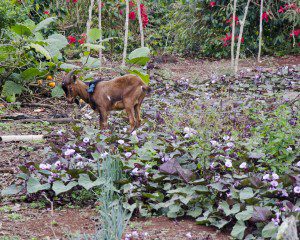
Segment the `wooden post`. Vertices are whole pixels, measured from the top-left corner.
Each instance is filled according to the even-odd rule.
[[[260,20],[259,35],[259,45],[258,58],[258,62],[261,62],[261,54],[262,38],[262,34],[263,28],[262,23],[263,23],[262,19],[263,11],[263,2],[265,1],[261,0],[260,11]]]
[[[89,13],[88,20],[86,25],[87,31],[86,29],[87,35],[87,43],[89,43],[89,32],[91,27],[92,21],[92,12],[94,4],[94,0],[91,0],[91,2],[89,8]],[[90,49],[88,46],[87,50],[90,51]]]
[[[101,6],[102,4],[102,0],[98,0],[98,8],[99,6],[98,13],[98,25],[100,32],[100,44],[102,47],[102,6]],[[99,51],[99,69],[101,72],[102,62],[102,49],[100,46]]]
[[[235,41],[234,43],[235,39],[235,26],[236,10],[237,0],[233,0],[233,7],[232,24],[232,28],[231,45],[231,63],[232,69],[233,69],[235,65],[234,58],[234,53]]]
[[[140,0],[137,0],[138,12],[139,27],[140,29],[141,43],[141,47],[144,47],[144,39],[143,24],[141,14],[141,7]]]
[[[125,67],[125,63],[127,55],[128,36],[129,26],[129,0],[126,0],[126,14],[125,27],[124,44],[123,53],[122,66]]]

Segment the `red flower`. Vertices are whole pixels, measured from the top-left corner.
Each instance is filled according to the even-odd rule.
[[[77,3],[79,1],[77,0],[72,0],[73,3]]]
[[[136,17],[135,12],[130,12],[129,15],[129,19],[134,20],[135,20]]]
[[[267,23],[269,19],[269,16],[267,12],[264,12],[262,15],[262,19],[266,21]]]
[[[285,11],[285,7],[284,9],[281,5],[280,8],[278,11],[278,13],[284,13]]]
[[[135,5],[135,3],[131,1],[130,0],[129,5],[130,7],[134,7]]]
[[[226,36],[222,39],[223,43],[224,46],[228,46],[231,40],[232,35],[230,34],[231,35],[226,34]]]
[[[51,12],[47,10],[45,11],[44,12],[45,15],[49,15],[50,13]]]
[[[79,39],[78,42],[80,44],[84,44],[86,40],[85,38],[81,38],[83,39]]]
[[[295,30],[290,33],[290,37],[294,37],[292,36],[297,37],[300,35],[300,29],[297,29]]]
[[[212,7],[216,6],[216,2],[212,1],[211,3],[210,1],[210,7]]]
[[[149,21],[146,10],[146,8],[143,3],[142,5],[141,3],[140,7],[141,11],[141,14],[143,26],[144,29],[146,27]]]
[[[232,21],[233,19],[233,15],[230,19],[226,20],[226,23],[231,23],[230,25],[231,27],[232,23],[231,24]],[[235,22],[237,26],[239,22],[239,20],[238,16],[235,16]]]
[[[69,44],[76,43],[76,38],[75,37],[70,35],[70,36],[67,37],[68,41]]]
[[[120,15],[123,15],[123,11],[121,10],[119,11]]]

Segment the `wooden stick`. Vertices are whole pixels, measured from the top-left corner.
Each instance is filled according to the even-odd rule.
[[[4,142],[21,141],[30,141],[39,140],[43,140],[44,136],[45,135],[8,135],[4,136],[0,136],[0,142]]]
[[[19,123],[21,123],[42,122],[46,121],[50,123],[64,123],[75,122],[79,122],[78,120],[70,118],[49,118],[33,119],[29,118],[27,119],[14,120],[8,119],[1,119],[0,122],[8,122],[15,121]]]
[[[0,173],[14,173],[14,169],[12,168],[1,168],[0,171]]]

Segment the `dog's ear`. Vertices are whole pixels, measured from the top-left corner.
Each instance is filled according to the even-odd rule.
[[[74,75],[72,76],[73,80],[74,84],[75,83],[77,79],[77,77],[78,76]]]

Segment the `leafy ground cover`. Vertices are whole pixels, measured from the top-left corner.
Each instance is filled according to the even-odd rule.
[[[227,65],[220,63],[184,61],[178,64],[164,64],[154,71],[151,83],[153,91],[143,105],[144,125],[132,134],[126,133],[127,122],[124,113],[114,113],[110,120],[111,131],[100,133],[96,125],[96,116],[85,107],[75,113],[82,116],[79,124],[61,126],[45,124],[23,125],[1,124],[1,133],[15,132],[26,133],[46,133],[58,135],[49,140],[46,147],[40,143],[33,144],[11,145],[1,143],[4,155],[1,161],[1,166],[21,165],[21,174],[17,184],[27,196],[26,202],[39,199],[42,191],[58,206],[76,200],[75,192],[83,188],[90,189],[103,185],[97,181],[95,174],[95,164],[108,156],[112,156],[122,163],[123,173],[117,185],[123,195],[127,197],[124,206],[138,216],[150,217],[154,215],[164,215],[175,219],[188,216],[196,219],[197,224],[214,226],[240,239],[254,239],[254,235],[269,238],[276,234],[278,226],[287,216],[299,214],[299,180],[297,176],[299,172],[299,106],[299,59],[294,58],[294,63],[290,60],[290,66],[284,65],[274,69],[276,61],[254,68],[246,62],[238,77],[234,78],[229,75]],[[69,115],[74,113],[60,100],[54,104],[60,112]],[[9,174],[4,174],[3,187],[15,182],[15,178],[8,178]],[[2,113],[8,113],[20,111],[16,109],[1,108]],[[189,238],[188,233],[194,234],[193,230],[182,233],[182,239]],[[82,192],[79,198],[81,203],[85,202]],[[43,114],[52,114],[51,110],[45,109]],[[204,234],[197,239],[205,239]],[[14,214],[13,219],[21,217]]]

